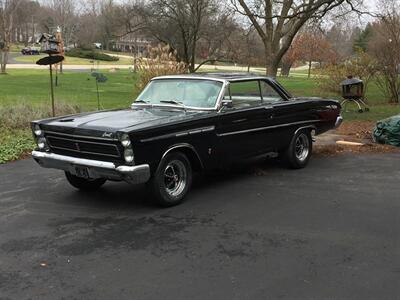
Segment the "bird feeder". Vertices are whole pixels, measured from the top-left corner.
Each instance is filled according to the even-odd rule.
[[[358,111],[361,113],[365,111],[369,111],[369,109],[367,105],[364,100],[364,85],[363,81],[359,79],[352,76],[348,76],[346,80],[345,80],[341,83],[342,91],[342,96],[344,100],[342,104],[343,109],[347,104],[351,102],[355,103],[358,107]]]
[[[342,97],[345,99],[360,99],[364,97],[364,85],[363,81],[359,79],[352,76],[348,76],[348,78],[341,83],[342,89]]]
[[[50,78],[50,86],[52,106],[52,112],[53,118],[55,115],[54,90],[53,81],[53,65],[60,63],[64,60],[64,56],[59,55],[59,42],[55,36],[44,33],[39,40],[39,42],[41,45],[41,52],[48,54],[48,56],[40,59],[35,64],[49,66]]]
[[[54,35],[52,35],[44,33],[39,40],[39,42],[41,45],[41,52],[51,55],[54,54],[59,54],[59,42]]]

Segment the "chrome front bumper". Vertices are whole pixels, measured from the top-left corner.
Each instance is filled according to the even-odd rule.
[[[76,175],[76,167],[86,167],[90,178],[104,178],[112,180],[123,180],[132,184],[138,184],[147,182],[150,178],[150,167],[146,164],[134,166],[125,166],[127,165],[117,166],[111,162],[93,160],[78,158],[51,153],[38,151],[33,151],[32,155],[35,161],[41,166],[45,168],[51,168],[58,169],[70,172],[72,174]]]
[[[335,128],[341,127],[339,126],[341,125],[343,121],[343,117],[340,115],[339,115],[336,120],[335,124]]]

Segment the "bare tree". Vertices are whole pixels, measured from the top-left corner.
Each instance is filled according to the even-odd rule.
[[[221,11],[215,15],[208,16],[203,23],[201,32],[201,36],[199,40],[199,46],[197,52],[202,59],[215,59],[224,58],[229,59],[230,50],[233,50],[229,42],[231,39],[233,34],[240,29],[234,20],[231,11]]]
[[[15,14],[21,1],[22,0],[0,0],[0,73],[5,75],[6,71],[6,66],[7,66],[11,40],[11,34],[13,26]]]
[[[100,3],[100,12],[97,21],[96,20],[98,33],[106,49],[110,49],[113,41],[129,34],[141,31],[145,28],[144,18],[142,16],[144,12],[144,3],[139,0],[130,1],[127,3],[121,3],[111,0],[105,0]]]
[[[197,44],[201,36],[202,25],[205,19],[216,11],[212,0],[152,0],[150,4],[147,16],[147,25],[150,32],[160,41],[170,45],[174,49],[176,50],[178,59],[184,62],[188,65],[189,71],[193,72],[195,68],[195,63]]]
[[[79,24],[78,19],[76,13],[77,8],[77,4],[75,0],[49,0],[49,6],[52,10],[53,25],[51,24],[53,27],[60,26],[62,32],[65,45],[68,45],[74,41],[75,35]]]
[[[247,71],[249,72],[251,66],[259,66],[263,64],[263,46],[260,39],[258,35],[255,31],[253,26],[249,26],[248,28],[244,28],[238,27],[237,29],[227,41],[229,51],[228,53],[228,57],[232,57],[232,59],[236,62],[247,66]]]
[[[396,5],[390,5],[388,0],[384,8],[386,11],[385,15],[381,17],[381,19],[372,26],[373,30],[373,35],[368,47],[369,51],[377,61],[379,76],[377,76],[377,83],[381,89],[388,98],[390,103],[400,103],[400,51],[400,20],[399,7]]]
[[[295,37],[300,30],[309,20],[322,18],[330,11],[336,8],[346,5],[351,9],[355,9],[360,4],[362,0],[262,0],[258,1],[240,0],[231,0],[235,11],[247,17],[253,25],[263,42],[265,50],[265,62],[267,75],[275,77],[280,63],[283,57],[290,47]]]

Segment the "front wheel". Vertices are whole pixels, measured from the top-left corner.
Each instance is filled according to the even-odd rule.
[[[65,172],[66,177],[69,183],[74,187],[80,190],[87,191],[93,191],[99,189],[106,181],[107,180],[102,178],[96,179],[87,179],[76,176],[68,172]]]
[[[298,169],[303,168],[307,165],[312,154],[312,139],[310,131],[303,130],[296,133],[286,151],[285,156],[286,161],[289,167],[294,169]]]
[[[192,170],[190,162],[184,154],[179,152],[175,152],[166,155],[160,163],[153,177],[149,183],[149,186],[156,202],[163,207],[171,207],[179,204],[183,201],[191,186],[192,182]]]

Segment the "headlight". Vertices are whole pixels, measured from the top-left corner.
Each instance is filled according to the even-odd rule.
[[[126,149],[125,148],[124,154],[124,158],[127,163],[132,163],[134,160],[134,154],[132,149],[130,148]]]
[[[41,149],[45,149],[47,144],[46,139],[44,137],[40,137],[37,141],[38,148]]]
[[[128,134],[123,134],[121,137],[120,141],[121,141],[122,146],[126,148],[130,146],[131,144],[130,138],[129,138]]]
[[[35,124],[33,129],[34,133],[37,137],[42,136],[43,132],[38,124]]]

